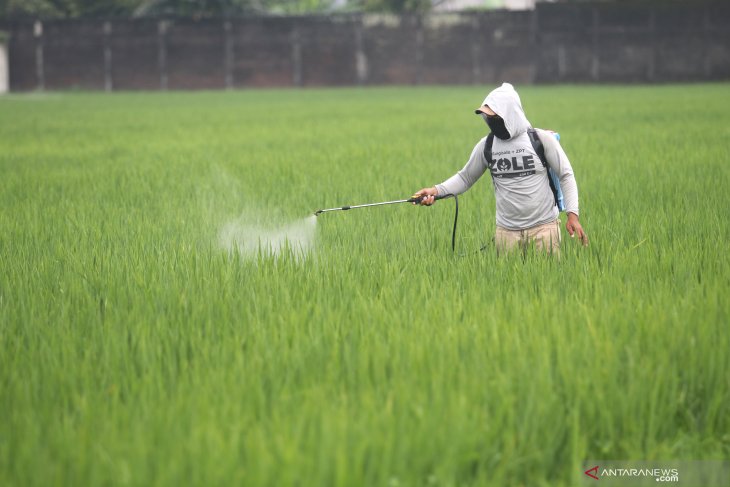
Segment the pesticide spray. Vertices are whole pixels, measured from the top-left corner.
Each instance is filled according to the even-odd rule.
[[[297,258],[302,258],[313,252],[316,233],[316,223],[319,216],[328,212],[340,211],[404,203],[420,203],[422,196],[415,196],[407,199],[345,206],[318,210],[308,217],[282,226],[274,227],[268,227],[257,223],[253,224],[243,215],[237,219],[229,222],[223,226],[219,234],[219,242],[222,248],[230,252],[237,252],[245,256],[263,255],[277,257],[289,252]],[[455,251],[456,228],[458,217],[458,199],[454,194],[435,196],[435,200],[453,197],[455,201],[455,215],[452,236],[452,251]]]
[[[270,256],[278,257],[285,253],[289,253],[301,259],[313,251],[316,232],[316,216],[312,216],[283,225],[273,227],[250,223],[249,219],[244,215],[235,220],[226,223],[219,232],[219,240],[220,246],[229,252],[237,252],[245,256],[252,257],[260,254]]]

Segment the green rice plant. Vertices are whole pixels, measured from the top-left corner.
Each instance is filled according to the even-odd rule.
[[[592,242],[584,249],[566,235],[560,259],[537,254],[496,256],[493,248],[494,196],[487,178],[461,197],[457,255],[449,250],[454,201],[444,200],[429,208],[400,205],[320,215],[312,229],[303,223],[315,209],[408,197],[415,189],[444,180],[460,168],[487,127],[472,113],[490,87],[459,87],[273,90],[199,93],[49,94],[13,95],[0,98],[0,407],[0,485],[327,485],[356,486],[577,485],[588,459],[664,460],[727,460],[730,452],[729,263],[728,256],[730,92],[725,84],[661,86],[519,87],[528,117],[535,126],[559,131],[580,185],[581,220]]]

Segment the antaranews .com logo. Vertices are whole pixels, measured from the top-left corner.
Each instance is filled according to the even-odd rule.
[[[602,468],[597,465],[583,472],[588,476],[596,480],[600,480],[603,478],[638,478],[636,477],[652,478],[657,482],[679,482],[679,470],[676,468],[665,469],[661,468],[648,469],[640,468]]]
[[[727,487],[730,483],[730,463],[723,461],[621,461],[589,460],[583,466],[580,476],[582,478],[581,485],[593,485],[599,487],[636,487],[664,485],[687,487]]]

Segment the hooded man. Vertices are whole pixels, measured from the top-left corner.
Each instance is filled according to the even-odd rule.
[[[436,195],[457,194],[465,193],[487,170],[491,173],[496,196],[496,222],[495,243],[498,251],[504,252],[516,248],[525,248],[534,242],[537,249],[559,254],[560,242],[559,209],[549,182],[548,168],[544,167],[531,142],[528,130],[532,128],[524,113],[519,96],[511,84],[504,83],[489,94],[475,113],[481,116],[489,127],[491,134],[483,138],[476,144],[466,165],[452,177],[433,187],[421,189],[413,197],[422,197],[421,205],[432,205]],[[534,129],[543,146],[546,162],[559,179],[567,215],[566,229],[572,238],[577,234],[583,245],[588,245],[588,238],[579,222],[578,189],[569,160],[553,133],[539,129]],[[490,138],[492,142],[491,160],[487,161],[484,148]]]

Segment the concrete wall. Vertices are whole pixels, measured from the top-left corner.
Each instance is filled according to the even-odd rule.
[[[541,44],[537,82],[577,81],[582,82],[662,82],[730,79],[730,30],[725,27],[730,19],[730,5],[717,3],[711,4],[692,3],[678,4],[666,3],[654,7],[629,3],[578,8],[574,6],[558,4],[538,10],[541,29],[540,38]]]
[[[270,86],[329,86],[397,84],[485,84],[509,80],[519,83],[588,82],[649,82],[730,80],[730,28],[730,6],[726,2],[637,4],[625,2],[618,4],[542,4],[534,11],[496,11],[479,13],[437,14],[421,17],[377,15],[322,17],[275,17],[208,20],[99,20],[14,23],[3,28],[11,33],[8,43],[10,89],[16,91],[77,88],[99,90],[219,89]]]

